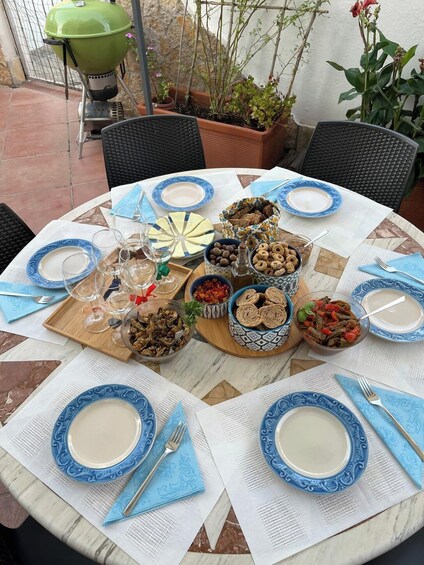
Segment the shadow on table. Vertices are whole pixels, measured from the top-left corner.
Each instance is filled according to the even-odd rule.
[[[366,565],[421,565],[424,561],[424,527],[412,536],[399,545],[388,552],[368,562]]]

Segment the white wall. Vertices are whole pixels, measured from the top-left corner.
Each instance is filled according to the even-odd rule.
[[[329,11],[328,15],[318,17],[310,37],[310,51],[297,76],[294,88],[297,99],[293,112],[297,121],[309,125],[315,125],[317,121],[328,119],[345,119],[345,113],[348,108],[354,107],[356,101],[338,104],[339,94],[351,88],[342,72],[338,72],[325,62],[329,60],[335,61],[345,67],[358,67],[363,48],[359,33],[357,18],[353,18],[349,11],[355,0],[333,0],[324,7]],[[418,68],[418,57],[424,57],[424,0],[380,0],[381,9],[378,26],[387,38],[398,43],[406,49],[419,43],[413,67]],[[264,51],[247,70],[260,81],[266,80],[263,69],[268,66],[269,53]]]

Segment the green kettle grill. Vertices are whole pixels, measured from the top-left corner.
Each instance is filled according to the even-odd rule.
[[[79,158],[82,158],[82,145],[86,140],[99,138],[101,128],[115,121],[125,119],[121,102],[107,102],[118,94],[118,80],[135,106],[138,104],[119,74],[114,70],[123,62],[129,47],[126,35],[133,25],[126,11],[112,0],[110,2],[102,0],[63,0],[52,8],[47,16],[45,27],[46,38],[45,43],[51,46],[58,57],[63,61],[65,70],[65,91],[67,97],[67,67],[76,70],[83,86],[82,99],[78,110],[80,125],[80,131],[77,141],[79,145]],[[89,129],[89,134],[84,130]]]

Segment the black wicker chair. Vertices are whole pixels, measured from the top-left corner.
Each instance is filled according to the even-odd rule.
[[[301,169],[302,174],[337,184],[356,192],[391,208],[398,212],[417,153],[418,144],[403,135],[379,126],[349,121],[326,121],[318,123],[306,152]]]
[[[1,274],[4,270],[14,258],[35,236],[31,229],[5,204],[1,202],[0,207],[0,272]]]
[[[133,118],[119,122],[103,128],[102,135],[103,150],[109,189],[119,185],[135,182],[161,175],[189,170],[205,168],[204,152],[197,122],[194,117],[178,115],[158,115]]]

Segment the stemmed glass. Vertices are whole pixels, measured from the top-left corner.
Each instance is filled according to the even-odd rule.
[[[155,293],[160,294],[165,294],[174,291],[178,286],[178,282],[174,275],[170,274],[170,268],[168,267],[168,263],[174,252],[178,240],[159,241],[153,242],[150,240],[144,245],[143,249],[147,257],[157,263],[157,279],[158,283],[155,290]]]
[[[127,268],[129,275],[127,283],[135,295],[145,297],[145,292],[155,281],[157,274],[157,266],[156,262],[148,258],[142,259],[133,259],[128,263]]]
[[[107,330],[109,327],[106,317],[98,302],[105,284],[105,275],[100,271],[97,268],[92,272],[97,262],[96,258],[91,254],[85,251],[76,253],[68,257],[63,261],[62,268],[62,276],[64,285],[69,294],[78,301],[91,303],[91,311],[85,319],[83,324],[85,329],[91,333],[101,333]],[[81,276],[86,272],[87,276],[81,280]]]
[[[105,274],[115,276],[114,267],[118,262],[115,257],[110,254],[118,248],[122,248],[124,241],[122,233],[116,229],[106,228],[98,231],[92,236],[91,243],[94,249],[98,250],[101,255],[97,268]]]
[[[109,288],[104,295],[104,305],[108,313],[118,320],[122,320],[125,314],[134,306],[131,295],[132,292],[129,274],[125,268],[120,271],[119,279],[116,279],[113,289]],[[124,347],[126,346],[122,340],[119,321],[117,325],[109,324],[116,328],[112,335],[112,340],[117,346]]]

